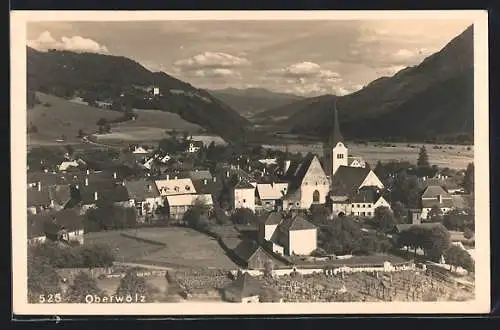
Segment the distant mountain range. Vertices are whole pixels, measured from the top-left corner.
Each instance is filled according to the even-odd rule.
[[[249,118],[256,114],[260,113],[264,111],[286,105],[305,98],[303,97],[291,94],[273,92],[263,88],[249,88],[245,89],[227,88],[226,89],[214,90],[209,90],[210,93],[217,98],[227,104],[242,115]]]
[[[301,100],[257,114],[254,119],[259,122],[269,122],[273,120],[277,129],[297,134],[309,135],[324,138],[330,130],[332,124],[331,111],[334,99],[337,98],[337,105],[342,132],[347,139],[370,139],[423,140],[442,139],[473,141],[474,123],[474,70],[473,27],[471,26],[451,41],[440,51],[428,57],[417,66],[405,68],[393,76],[379,78],[357,92],[341,97],[327,95]]]
[[[222,101],[204,90],[195,88],[189,84],[161,72],[151,72],[133,60],[124,57],[87,53],[78,53],[54,50],[47,52],[40,52],[28,47],[27,54],[28,90],[42,92],[60,97],[69,98],[78,95],[88,99],[124,103],[135,108],[156,109],[179,114],[183,119],[199,125],[208,131],[230,140],[242,138],[247,128],[250,123]],[[159,87],[162,95],[149,100],[151,93],[146,90],[153,85]]]

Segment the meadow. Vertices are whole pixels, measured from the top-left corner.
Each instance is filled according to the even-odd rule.
[[[375,143],[359,144],[346,142],[349,149],[349,156],[357,156],[361,157],[373,167],[376,165],[377,161],[385,162],[394,161],[407,161],[416,163],[418,157],[419,149],[422,145],[425,145],[429,156],[429,160],[431,164],[441,167],[448,167],[452,169],[462,170],[466,168],[468,164],[474,161],[474,146],[422,144],[412,143],[409,145],[406,143],[390,143],[392,146],[383,146]],[[297,152],[305,154],[311,152],[322,155],[322,143],[310,143],[306,144],[296,143],[287,145],[289,152],[295,153]],[[285,145],[265,145],[262,147],[273,149],[282,150],[286,149]],[[435,146],[441,147],[441,149],[434,149]]]
[[[109,244],[117,256],[116,261],[143,264],[148,264],[160,266],[180,268],[191,268],[204,267],[222,269],[234,269],[237,267],[226,254],[215,239],[189,228],[171,227],[164,227],[160,228],[144,228],[119,231],[112,231],[86,234],[85,239],[86,243],[94,243]]]

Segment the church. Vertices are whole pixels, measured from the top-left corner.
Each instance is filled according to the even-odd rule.
[[[323,165],[316,154],[309,153],[300,163],[286,165],[284,178],[289,184],[286,194],[283,198],[283,209],[308,209],[315,204],[322,204],[328,207],[333,215],[373,216],[376,208],[380,206],[391,207],[382,195],[384,186],[375,173],[365,166],[360,165],[362,161],[352,162],[348,154],[348,148],[341,133],[336,105],[334,105],[332,117],[333,121],[332,130],[328,138],[323,144]]]

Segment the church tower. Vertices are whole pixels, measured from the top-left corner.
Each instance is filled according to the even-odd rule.
[[[335,99],[334,103],[333,112],[331,117],[333,120],[332,129],[328,138],[324,145],[324,155],[325,171],[330,178],[333,176],[337,169],[341,166],[348,166],[348,150],[344,143],[343,137],[340,131],[340,127],[338,118],[338,114]]]

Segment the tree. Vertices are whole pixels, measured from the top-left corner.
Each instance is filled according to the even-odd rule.
[[[430,211],[429,209],[428,217],[431,221],[432,222],[442,222],[443,220],[443,213],[441,209],[438,205],[434,205],[431,209]]]
[[[75,276],[72,284],[70,285],[66,294],[66,299],[71,303],[86,303],[86,295],[95,295],[99,296],[102,295],[102,291],[98,286],[96,280],[90,276],[85,272],[82,271]]]
[[[397,200],[394,204],[393,202],[392,208],[394,217],[399,221],[396,221],[400,223],[404,222],[401,220],[403,219],[407,216],[408,212],[407,208],[405,206],[402,202],[398,201]]]
[[[449,232],[444,226],[440,224],[440,225],[424,230],[424,234],[420,243],[426,254],[431,260],[438,261],[445,252],[451,245],[450,236]]]
[[[130,269],[120,281],[120,283],[116,291],[116,296],[121,297],[130,296],[135,297],[135,295],[141,296],[148,297],[148,292],[146,282],[143,277],[138,277],[137,273],[138,269]]]
[[[464,238],[468,240],[473,238],[474,234],[474,232],[469,228],[465,228],[464,231],[463,236],[464,234]]]
[[[264,264],[264,277],[272,277],[273,273],[274,265],[272,260],[266,260]]]
[[[449,230],[454,230],[461,231],[464,229],[465,223],[465,216],[461,214],[459,210],[455,209],[453,209],[443,216],[443,223],[445,227]]]
[[[237,208],[231,217],[231,221],[236,224],[244,225],[248,225],[253,224],[257,222],[257,218],[255,214],[251,209],[245,208]]]
[[[465,191],[470,194],[474,192],[474,165],[473,163],[469,163],[466,169],[463,180],[462,185]]]
[[[330,226],[320,229],[318,240],[321,242],[321,247],[329,254],[333,253],[338,255],[347,254],[352,254],[359,251],[362,235],[361,229],[358,223],[357,223],[351,218],[347,216],[336,219]]]
[[[468,252],[462,248],[458,246],[453,245],[446,250],[444,255],[446,263],[453,267],[461,267],[466,270],[470,272],[474,272],[475,264],[474,266],[474,261]]]
[[[375,209],[374,216],[373,220],[378,230],[382,232],[388,232],[395,228],[394,227],[396,223],[394,219],[394,216],[391,210],[387,207],[383,206],[380,206]]]
[[[39,303],[41,294],[45,295],[50,294],[54,295],[61,292],[60,278],[55,269],[47,258],[43,258],[34,254],[33,250],[29,249],[28,252],[27,266],[28,270],[27,277],[28,301],[31,303]]]
[[[423,145],[420,150],[419,153],[417,162],[417,166],[420,167],[430,167],[429,159],[425,146]]]
[[[78,134],[77,136],[78,138],[82,138],[86,135],[84,131],[81,129],[78,130]]]

